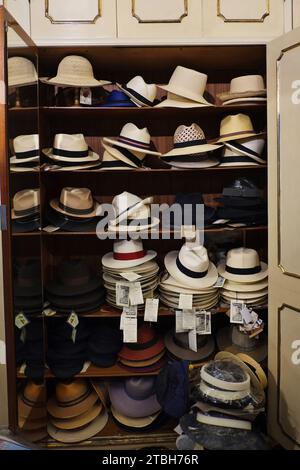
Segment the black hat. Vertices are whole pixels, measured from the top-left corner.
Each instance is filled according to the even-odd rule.
[[[67,322],[67,318],[54,318],[47,322],[47,326],[48,338],[48,342],[60,341],[65,342],[72,339],[72,335],[73,327]],[[86,319],[80,318],[79,323],[76,328],[76,343],[88,341],[90,334],[90,324]]]
[[[39,260],[27,260],[29,261],[22,262],[17,261],[14,270],[14,297],[36,297],[41,295],[42,291],[42,280],[41,265]]]
[[[109,367],[115,364],[117,360],[117,356],[122,347],[122,334],[120,330],[112,327],[108,325],[98,325],[94,327],[89,342],[88,355],[89,353],[89,360],[95,365],[99,367]]]
[[[215,213],[215,209],[204,204],[203,198],[201,193],[197,193],[187,194],[180,193],[176,195],[175,204],[179,204],[182,209],[182,218],[180,221],[179,227],[185,224],[185,219],[191,221],[190,225],[197,225],[197,205],[204,205],[204,223],[209,224],[214,218]],[[175,227],[174,214],[173,211],[170,216],[170,226]],[[188,205],[192,207],[183,207]]]
[[[86,294],[81,295],[67,296],[68,297],[61,296],[57,296],[50,293],[47,294],[47,299],[51,304],[57,311],[64,310],[73,310],[77,312],[78,310],[82,311],[87,307],[95,305],[103,304],[105,299],[105,290],[103,287],[99,287],[93,291]]]
[[[99,217],[95,217],[88,219],[72,219],[72,217],[67,216],[52,209],[53,208],[48,208],[46,212],[46,218],[49,222],[55,226],[60,228],[65,231],[76,232],[96,232],[96,227],[99,221]]]
[[[31,232],[39,228],[40,226],[40,218],[39,214],[37,215],[25,218],[12,220],[12,229],[13,233],[24,233]]]

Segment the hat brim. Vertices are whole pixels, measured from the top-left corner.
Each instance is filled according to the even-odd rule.
[[[84,81],[78,80],[74,76],[71,80],[67,79],[59,78],[58,76],[52,77],[54,78],[43,77],[39,79],[41,82],[50,85],[64,87],[74,87],[78,88],[85,87],[98,87],[108,85],[112,84],[111,83],[110,81],[101,80],[97,80],[93,78],[85,80]]]
[[[216,299],[212,301],[206,302],[197,301],[193,300],[193,308],[209,309],[215,307],[219,302],[219,297],[216,298]],[[179,301],[172,300],[161,295],[160,294],[160,299],[163,304],[171,308],[175,309],[179,309]]]
[[[40,156],[31,157],[29,158],[25,158],[21,159],[16,157],[17,156],[14,156],[10,157],[10,164],[15,164],[17,165],[22,163],[31,162],[38,162],[40,158]]]
[[[10,168],[10,172],[13,173],[19,173],[32,172],[36,172],[40,170],[40,167],[39,162],[37,166],[28,167],[26,166],[23,167],[18,165],[11,165]]]
[[[74,218],[83,219],[89,219],[93,217],[97,217],[101,206],[98,202],[94,200],[94,207],[92,211],[88,214],[84,214],[80,215],[76,214],[76,216],[73,214],[67,212],[59,207],[59,200],[60,199],[56,198],[50,201],[50,204],[51,208],[60,213]]]
[[[206,145],[197,145],[189,147],[183,148],[175,148],[170,151],[167,153],[162,155],[162,160],[164,157],[175,156],[184,156],[195,155],[203,153],[210,152],[214,151],[222,147],[222,145],[208,144],[204,144]]]
[[[141,258],[134,260],[122,261],[114,259],[113,252],[110,252],[106,254],[102,257],[102,265],[105,267],[110,268],[121,269],[119,270],[125,269],[129,267],[133,267],[138,266],[154,259],[157,255],[156,251],[149,250],[146,255],[142,258]]]
[[[140,418],[131,418],[122,414],[118,411],[112,406],[111,409],[112,416],[115,418],[118,423],[120,423],[125,426],[133,428],[138,428],[142,429],[153,424],[158,417],[160,415],[161,411],[159,411],[149,416],[144,417]]]
[[[121,150],[118,150],[118,149],[111,146],[112,145],[108,145],[103,141],[102,140],[102,145],[107,152],[115,158],[115,159],[120,160],[134,168],[140,168],[137,166],[127,158],[126,157],[126,156],[122,154]],[[141,156],[141,163],[146,154],[143,152],[138,151]]]
[[[206,343],[195,352],[191,350],[178,346],[174,341],[173,336],[173,329],[166,334],[165,339],[165,344],[167,349],[171,354],[180,359],[195,362],[201,361],[209,357],[214,353],[215,349],[215,343],[213,338],[211,335],[207,335],[206,339]]]
[[[267,98],[265,97],[248,97],[246,98],[236,98],[227,100],[223,102],[223,106],[230,105],[235,105],[233,104],[239,105],[240,103],[245,104],[249,104],[250,105],[255,104],[259,103],[258,104],[267,102]]]
[[[247,151],[240,148],[237,149],[234,144],[234,143],[229,142],[225,145],[231,150],[232,150],[237,153],[237,154],[246,156],[250,158],[256,162],[263,164],[267,164],[266,160],[263,159],[248,152]],[[244,148],[245,149],[246,149],[245,145]],[[224,158],[226,158],[225,156]]]
[[[46,402],[45,400],[45,407],[42,406],[37,407],[30,405],[29,405],[23,401],[22,396],[20,393],[18,396],[18,413],[19,419],[26,420],[38,420],[43,419],[47,417]]]
[[[201,289],[213,286],[216,282],[218,278],[218,273],[217,269],[213,263],[209,261],[209,266],[207,275],[205,277],[196,279],[189,277],[180,271],[176,264],[176,260],[179,252],[177,251],[173,251],[168,253],[165,257],[164,263],[167,270],[171,276],[175,278],[178,282],[182,282],[182,285],[185,286],[197,289],[197,288]]]
[[[153,107],[158,108],[182,108],[186,109],[193,108],[201,108],[209,106],[215,106],[212,104],[205,104],[197,102],[186,100],[182,98],[182,101],[180,101],[180,96],[178,100],[176,100],[168,98]]]
[[[18,425],[21,431],[32,431],[39,430],[46,427],[47,423],[47,417],[45,414],[45,417],[38,419],[34,419],[28,418],[30,419],[25,419],[21,417],[19,417],[18,421]]]
[[[95,391],[91,389],[89,395],[84,399],[78,403],[74,405],[70,406],[60,406],[55,397],[53,396],[48,400],[47,405],[47,410],[50,415],[55,418],[68,419],[77,417],[88,411],[92,407],[93,407],[97,400],[98,400],[98,396]]]
[[[28,442],[35,442],[40,441],[48,437],[47,428],[47,426],[46,425],[41,428],[42,429],[30,430],[27,431],[23,430],[21,432],[21,437],[22,437]]]
[[[231,281],[235,281],[241,283],[253,283],[261,281],[267,277],[268,275],[268,266],[266,263],[262,262],[260,263],[261,267],[261,271],[259,273],[250,275],[241,275],[228,273],[226,270],[226,266],[225,262],[223,262],[218,265],[218,270],[219,274],[227,280]]]
[[[268,279],[266,278],[262,280],[255,283],[248,284],[244,283],[235,282],[228,280],[225,281],[223,288],[225,290],[233,291],[238,292],[250,292],[255,291],[259,292],[266,289],[268,286]]]
[[[222,167],[239,167],[259,166],[259,163],[255,162],[256,161],[250,162],[248,162],[242,161],[242,157],[241,156],[241,161],[235,162],[226,162],[226,157],[223,157],[223,159],[220,164],[219,166]]]
[[[115,217],[116,218],[109,221],[109,225],[113,225],[115,226],[119,224],[124,220],[137,211],[144,205],[147,205],[152,204],[153,200],[153,196],[150,196],[142,200],[135,204],[131,207],[125,210],[120,214]]]
[[[74,220],[52,209],[48,208],[46,212],[46,216],[47,222],[49,222],[53,225],[60,228],[64,231],[77,232],[96,232],[96,228],[99,221],[99,218],[92,218],[87,220],[83,219]]]
[[[42,149],[42,151],[47,157],[56,162],[94,162],[100,160],[100,156],[96,153],[91,150],[89,150],[89,152],[88,157],[77,158],[73,158],[58,156],[53,154],[53,148],[44,148],[46,149]]]
[[[250,91],[238,93],[233,93],[227,92],[219,94],[217,96],[222,102],[227,101],[235,99],[251,98],[260,97],[265,97],[267,93],[267,89],[262,90]]]
[[[149,155],[153,155],[160,156],[162,155],[158,152],[153,151],[144,149],[132,145],[126,144],[117,140],[108,138],[109,137],[104,137],[103,140],[103,142],[110,144],[114,146],[131,150],[141,153]]]
[[[153,106],[150,106],[145,103],[141,101],[130,93],[129,91],[120,84],[116,83],[117,87],[130,98],[130,100],[139,107],[145,107],[150,108]],[[153,104],[154,106],[154,102],[153,100]]]
[[[165,286],[166,287],[170,286],[175,288],[174,292],[179,293],[181,293],[181,288],[183,292],[184,293],[188,293],[185,291],[188,291],[192,294],[207,293],[211,293],[215,291],[216,290],[212,287],[205,288],[200,290],[198,289],[194,289],[190,287],[186,286],[184,286],[168,273],[164,272],[166,273],[168,277],[161,281],[161,285]]]
[[[108,232],[119,233],[130,232],[128,233],[137,232],[141,232],[145,230],[148,230],[152,228],[157,227],[160,223],[160,219],[158,218],[152,218],[151,220],[151,224],[145,224],[147,225],[142,224],[138,224],[134,225],[134,220],[127,221],[131,224],[126,226],[118,225],[116,226],[112,225],[108,225]]]
[[[102,431],[105,427],[108,421],[108,415],[106,411],[102,409],[102,413],[98,416],[90,423],[82,429],[76,430],[64,430],[56,428],[52,423],[48,423],[47,429],[50,436],[57,441],[68,444],[71,444],[81,442],[91,438]]]
[[[134,367],[126,365],[119,361],[119,366],[123,369],[130,372],[145,374],[147,373],[151,374],[158,371],[164,367],[166,363],[166,362],[165,354],[161,359],[152,363],[153,364],[148,366],[142,367]]]
[[[242,299],[249,300],[253,299],[255,300],[259,299],[268,295],[268,289],[265,289],[261,291],[245,292],[241,292],[233,291],[222,289],[220,294],[228,298],[239,300],[244,300]]]
[[[38,219],[30,221],[21,221],[17,219],[18,220],[13,220],[12,225],[12,232],[15,233],[25,233],[32,232],[39,228],[40,228],[40,220],[38,217]]]
[[[232,343],[231,334],[231,327],[226,327],[220,329],[217,333],[216,338],[218,349],[222,351],[230,352],[234,354],[241,353],[245,353],[254,359],[258,362],[262,362],[266,359],[268,352],[267,340],[265,336],[261,336],[259,340],[257,340],[255,349],[246,351],[238,347]]]
[[[190,92],[188,90],[177,88],[175,88],[168,84],[169,85],[156,85],[160,88],[179,97],[181,97],[187,100],[188,100],[208,106],[213,106],[213,104],[209,103],[204,97]]]
[[[188,161],[184,162],[183,161],[179,162],[175,160],[169,162],[165,161],[164,163],[165,163],[173,167],[173,168],[182,169],[204,168],[208,168],[218,166],[220,162],[217,158],[213,157],[212,157],[205,159],[200,159],[199,157],[199,161],[189,162]]]
[[[216,141],[217,145],[218,143],[222,143],[239,140],[253,137],[254,138],[263,135],[265,135],[265,132],[255,133],[257,132],[253,131],[250,132],[246,134],[236,134],[233,136],[227,136],[221,137]]]
[[[128,361],[141,361],[151,359],[160,354],[164,350],[165,346],[163,338],[158,337],[156,342],[153,346],[143,349],[131,349],[125,344],[119,353],[119,357],[122,361],[124,359]]]
[[[161,406],[158,402],[155,394],[151,395],[144,399],[139,399],[139,400],[131,398],[126,392],[124,382],[118,382],[109,384],[109,395],[112,406],[115,410],[121,414],[133,419],[136,418],[143,418],[154,414],[161,411]]]
[[[90,423],[98,416],[101,414],[103,406],[99,400],[92,407],[82,414],[74,418],[64,419],[66,418],[50,418],[50,421],[56,428],[64,430],[74,430]]]
[[[123,359],[124,358],[119,358],[119,362],[123,365],[130,367],[134,369],[138,369],[142,367],[148,367],[153,365],[160,361],[164,356],[166,351],[164,349],[162,352],[149,359],[136,361]]]

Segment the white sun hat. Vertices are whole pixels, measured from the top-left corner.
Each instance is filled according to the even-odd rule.
[[[236,140],[237,141],[232,141],[225,143],[226,147],[248,158],[244,159],[250,162],[253,161],[262,164],[266,164],[266,160],[263,159],[262,156],[266,141],[265,137],[253,137],[255,138]]]
[[[103,138],[104,143],[108,143],[115,146],[135,151],[138,151],[147,154],[160,156],[161,154],[158,152],[151,150],[151,138],[148,129],[146,128],[139,129],[135,124],[131,123],[127,123],[122,129],[118,138],[114,139],[106,137]]]
[[[117,84],[117,85],[131,100],[133,102],[140,107],[153,107],[157,92],[157,88],[155,84],[147,84],[142,76],[137,76],[132,79],[125,85]]]
[[[138,266],[147,262],[155,258],[157,254],[155,251],[150,250],[148,251],[144,250],[142,240],[129,240],[125,240],[115,241],[113,247],[113,252],[106,253],[102,258],[102,265],[106,268],[116,268],[121,270],[130,267]]]
[[[221,276],[231,281],[235,281],[241,283],[252,283],[260,281],[264,279],[268,276],[268,267],[266,263],[260,261],[259,255],[256,250],[242,247],[240,248],[236,248],[231,250],[227,253],[226,262],[223,262],[218,265],[218,271]]]
[[[128,192],[123,192],[113,198],[112,203],[115,215],[114,219],[110,221],[110,225],[117,225],[127,218],[128,218],[133,214],[137,212],[142,206],[153,203],[153,196],[142,199],[140,197]]]

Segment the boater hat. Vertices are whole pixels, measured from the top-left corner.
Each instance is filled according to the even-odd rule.
[[[16,220],[26,218],[39,214],[40,208],[40,194],[39,189],[26,189],[18,192],[14,195],[13,200],[13,207],[11,213],[11,219]]]
[[[235,141],[239,139],[248,138],[257,136],[265,134],[263,132],[259,133],[255,131],[250,117],[244,114],[238,114],[225,117],[221,122],[220,131],[220,135],[219,139],[216,143],[222,143],[231,141]]]
[[[231,81],[230,87],[230,91],[217,95],[220,100],[224,102],[235,99],[239,99],[241,102],[244,98],[261,97],[265,97],[267,92],[265,86],[263,77],[260,75],[248,75],[235,78]]]
[[[148,129],[146,128],[139,129],[135,124],[131,123],[126,123],[123,127],[118,138],[116,139],[112,139],[105,136],[103,140],[104,142],[115,146],[148,154],[160,156],[161,154],[151,149],[151,138]]]
[[[51,85],[57,86],[80,87],[94,87],[103,86],[111,83],[112,82],[101,80],[96,80],[94,76],[92,64],[84,57],[76,55],[69,55],[62,59],[58,67],[57,74],[54,78],[41,78],[40,80],[44,83]]]
[[[122,414],[118,411],[112,406],[111,408],[111,412],[114,419],[117,423],[119,425],[123,425],[126,429],[131,430],[139,430],[145,431],[145,428],[150,426],[156,422],[161,412],[160,410],[156,413],[140,418],[131,418],[126,415]]]
[[[17,57],[12,57],[8,58],[8,87],[21,87],[31,85],[33,85],[37,83],[38,78],[35,66],[29,59],[22,57],[15,56]]]
[[[13,146],[15,155],[10,158],[10,164],[16,164],[18,165],[22,163],[31,162],[35,162],[39,160],[39,134],[33,134],[31,135],[20,135],[13,139]]]
[[[268,275],[268,267],[266,263],[260,261],[258,253],[253,249],[241,247],[242,248],[236,248],[231,250],[227,253],[226,262],[223,262],[218,265],[218,271],[221,276],[230,281],[235,281],[241,283],[254,283],[265,279]]]
[[[116,268],[121,271],[126,268],[131,267],[138,266],[147,262],[155,258],[157,254],[155,251],[150,250],[148,251],[144,250],[142,240],[135,240],[131,239],[129,240],[125,240],[115,241],[113,247],[113,252],[106,253],[102,258],[102,265],[107,268]]]
[[[99,155],[89,149],[88,145],[85,140],[83,134],[56,134],[54,139],[53,148],[49,148],[43,149],[43,153],[48,157],[55,161],[66,162],[66,163],[71,162],[83,163],[86,162],[95,162],[100,159]]]
[[[66,430],[74,430],[85,426],[93,421],[96,417],[100,415],[103,407],[100,401],[98,401],[89,409],[85,412],[73,418],[63,419],[65,418],[50,418],[50,421],[56,428]]]
[[[153,107],[157,92],[156,84],[147,84],[141,76],[136,76],[125,85],[121,85],[117,83],[117,86],[136,104],[140,107]]]
[[[58,198],[50,200],[50,206],[56,211],[71,217],[82,219],[87,218],[96,217],[100,212],[100,206],[98,202],[93,199],[91,191],[87,188],[77,188],[67,187],[62,189],[59,200]]]

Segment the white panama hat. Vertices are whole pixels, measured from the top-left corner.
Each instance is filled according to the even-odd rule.
[[[54,138],[53,148],[43,149],[43,153],[52,160],[60,162],[95,162],[101,160],[98,154],[89,149],[88,145],[86,142],[83,134],[56,134]]]
[[[226,262],[223,262],[218,265],[218,271],[221,276],[230,281],[235,281],[241,283],[254,283],[265,279],[268,275],[268,267],[266,263],[260,261],[259,255],[256,250],[242,247],[230,250],[227,254]]]
[[[131,123],[126,123],[123,127],[118,138],[114,139],[106,137],[104,137],[103,142],[115,146],[147,154],[159,156],[161,155],[160,153],[155,151],[151,150],[151,138],[148,130],[146,127],[139,129],[135,124]]]
[[[218,97],[220,100],[224,102],[235,99],[240,99],[258,97],[265,97],[267,92],[264,81],[263,77],[260,75],[247,75],[243,76],[237,77],[231,80],[230,87],[230,91],[219,94]]]
[[[10,158],[10,164],[14,164],[18,165],[22,163],[39,161],[39,134],[32,134],[30,135],[20,135],[13,139],[13,146],[15,155]]]
[[[131,100],[133,102],[140,107],[153,107],[157,92],[157,88],[155,84],[147,84],[142,76],[137,76],[132,79],[125,85],[117,84],[117,85]]]
[[[24,57],[15,56],[8,58],[8,87],[20,87],[32,85],[37,84],[38,78],[35,66],[32,61]]]
[[[152,260],[156,257],[157,253],[151,250],[149,251],[144,250],[142,240],[121,240],[119,241],[115,241],[113,247],[113,252],[106,253],[102,258],[102,265],[106,268],[116,268],[121,270],[130,267],[138,266]]]

